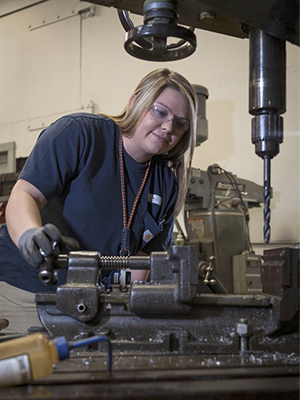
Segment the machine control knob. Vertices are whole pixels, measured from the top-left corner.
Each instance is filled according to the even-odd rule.
[[[204,281],[203,279],[204,284],[209,285],[214,285],[216,284],[216,280],[212,278],[212,275],[214,270],[214,266],[216,259],[214,256],[210,256],[212,257],[209,257],[209,263],[205,262],[201,262],[199,265],[199,275],[204,277]]]
[[[188,29],[177,25],[177,2],[172,0],[146,0],[143,7],[144,17],[144,24],[135,28],[129,17],[127,11],[123,10],[118,10],[119,18],[126,32],[124,48],[129,54],[137,58],[150,61],[171,61],[185,58],[194,53],[197,47],[195,34],[193,33],[193,29]],[[180,39],[175,43],[167,44],[168,38],[173,38]]]

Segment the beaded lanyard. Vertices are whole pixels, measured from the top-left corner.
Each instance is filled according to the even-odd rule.
[[[133,205],[128,221],[127,220],[126,192],[125,185],[124,171],[123,154],[123,137],[120,133],[119,146],[119,162],[120,166],[121,188],[122,199],[123,215],[123,223],[122,238],[121,245],[120,256],[129,256],[130,254],[129,248],[130,236],[130,227],[137,205],[139,199],[145,185],[148,175],[150,168],[151,163],[151,159],[149,160],[147,168],[144,175],[143,180],[134,201]]]

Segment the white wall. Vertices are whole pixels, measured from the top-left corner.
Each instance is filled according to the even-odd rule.
[[[77,11],[92,4],[79,2],[75,0],[51,0],[19,12],[0,18],[0,143],[15,141],[17,157],[27,157],[40,131],[61,115],[80,110],[117,114],[121,111],[139,80],[151,70],[160,67],[168,67],[183,74],[193,83],[208,87],[207,116],[209,123],[209,140],[196,149],[193,166],[205,170],[214,162],[242,178],[251,180],[259,184],[263,183],[263,162],[255,153],[251,138],[250,125],[251,117],[248,113],[248,40],[197,30],[198,50],[190,57],[180,61],[165,63],[146,62],[129,56],[123,48],[124,34],[115,9],[97,6],[95,16],[87,18],[80,16]],[[299,210],[299,48],[287,43],[287,111],[284,115],[285,132],[279,155],[271,162],[274,197],[271,202],[271,244],[294,244],[300,242]],[[252,242],[263,243],[263,208],[251,210],[250,230]],[[7,3],[13,9],[13,2],[19,7],[20,0],[1,0],[0,5],[0,15],[4,14]],[[131,15],[135,24],[142,24],[142,17]]]

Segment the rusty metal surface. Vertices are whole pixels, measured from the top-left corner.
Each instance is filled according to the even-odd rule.
[[[0,390],[0,399],[68,399],[75,398],[102,399],[202,399],[213,400],[264,399],[299,399],[299,296],[299,250],[286,248],[265,251],[262,277],[264,292],[260,295],[209,294],[193,293],[193,282],[198,263],[194,258],[191,248],[179,248],[175,246],[168,251],[152,255],[149,259],[143,258],[142,263],[146,268],[150,267],[152,279],[148,284],[138,284],[138,299],[133,301],[131,297],[135,287],[125,293],[115,289],[110,293],[100,292],[96,318],[87,321],[77,316],[78,309],[72,314],[72,307],[76,309],[76,301],[81,301],[77,294],[76,285],[68,316],[57,307],[58,295],[51,293],[37,293],[36,300],[39,314],[47,333],[53,337],[64,335],[71,341],[98,334],[105,334],[110,338],[113,350],[111,376],[107,371],[106,343],[100,342],[83,351],[72,350],[70,359],[57,364],[52,375],[31,385]],[[71,280],[76,276],[77,284],[90,285],[95,279],[96,254],[83,252],[76,255],[71,254]],[[156,287],[160,303],[166,300],[169,304],[163,313],[157,312],[156,295],[150,286]],[[182,301],[189,305],[185,314],[176,312]],[[130,305],[136,301],[146,303],[133,312]],[[86,283],[85,261],[91,270],[90,280]],[[79,265],[77,278],[75,265]],[[137,259],[132,264],[137,268]],[[173,305],[170,296],[173,290]],[[155,313],[151,310],[153,303]],[[186,271],[180,270],[187,266]]]
[[[179,23],[185,25],[237,37],[243,38],[247,37],[247,33],[241,30],[241,23],[258,28],[274,36],[288,41],[296,45],[300,45],[299,22],[299,0],[239,0],[186,0],[178,2]],[[141,15],[143,14],[143,0],[88,0],[91,2],[100,5],[122,9]]]
[[[265,252],[262,270],[263,294],[258,295],[205,294],[196,292],[199,278],[199,261],[193,246],[173,246],[166,252],[155,252],[141,262],[150,270],[151,281],[133,284],[130,290],[126,292],[115,290],[108,294],[97,281],[97,271],[102,262],[97,252],[69,252],[68,280],[66,284],[58,288],[56,294],[45,292],[36,295],[37,310],[41,321],[48,333],[54,337],[64,335],[70,341],[83,335],[90,336],[108,332],[117,349],[147,351],[178,351],[189,353],[197,352],[238,353],[240,349],[239,338],[236,326],[242,320],[248,320],[251,325],[252,333],[248,340],[249,349],[263,349],[262,343],[269,348],[262,338],[269,336],[280,335],[282,331],[287,334],[298,332],[299,308],[298,288],[299,274],[299,250],[286,248]],[[137,268],[138,256],[125,260],[130,268],[130,261]],[[278,343],[273,342],[274,350]],[[108,268],[107,259],[104,268]],[[123,260],[119,260],[121,269]],[[292,349],[298,344],[291,344]],[[112,266],[116,268],[116,260]]]
[[[273,354],[246,354],[242,356],[233,355],[219,356],[180,355],[176,354],[170,355],[117,354],[113,358],[113,371],[110,377],[106,371],[105,355],[84,352],[73,354],[71,358],[57,365],[52,375],[31,385],[0,390],[0,399],[10,399],[14,400],[23,399],[72,399],[76,398],[93,399],[197,399],[225,400],[242,399],[281,399],[298,400],[299,390],[299,373],[297,356]]]
[[[113,348],[119,351],[134,351],[158,353],[171,353],[175,350],[181,354],[238,354],[241,348],[239,335],[236,329],[236,325],[242,319],[246,319],[252,324],[253,334],[248,340],[249,350],[282,352],[285,348],[292,352],[299,352],[298,334],[286,335],[282,338],[266,339],[265,333],[276,331],[278,320],[273,318],[274,311],[271,305],[255,302],[251,305],[251,295],[247,306],[245,301],[239,302],[239,295],[231,305],[209,303],[208,301],[200,303],[198,307],[194,307],[192,312],[188,317],[172,316],[167,317],[157,316],[136,315],[126,310],[126,302],[118,304],[111,304],[112,308],[99,313],[98,318],[90,324],[85,324],[65,315],[57,313],[54,303],[38,304],[40,318],[49,333],[54,336],[65,335],[70,341],[82,337],[103,334],[108,334],[112,341]]]

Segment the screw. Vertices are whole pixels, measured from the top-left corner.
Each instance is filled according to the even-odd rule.
[[[239,206],[239,202],[235,200],[232,201],[232,206],[233,208],[237,208]]]

